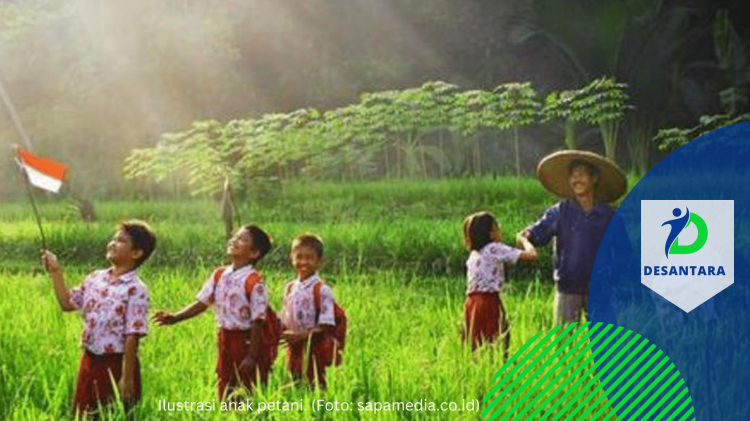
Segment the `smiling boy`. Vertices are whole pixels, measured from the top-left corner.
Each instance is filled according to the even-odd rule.
[[[263,345],[270,340],[264,338],[263,330],[266,323],[277,323],[275,315],[268,307],[268,292],[262,276],[254,267],[269,251],[272,245],[269,236],[256,225],[246,225],[238,230],[236,234],[228,241],[226,253],[230,261],[230,265],[215,269],[205,282],[197,296],[197,300],[176,314],[160,311],[155,314],[154,319],[161,325],[170,325],[195,317],[203,312],[210,306],[214,306],[217,324],[219,328],[217,372],[219,398],[225,399],[240,387],[252,389],[259,375],[261,383],[266,383],[275,355],[275,344]]]
[[[61,266],[53,253],[42,249],[42,262],[51,276],[56,297],[61,308],[66,312],[77,310],[81,312],[85,322],[82,343],[84,353],[81,359],[74,399],[74,411],[82,416],[95,413],[98,407],[114,400],[115,394],[111,379],[115,381],[127,412],[141,397],[140,365],[137,355],[140,338],[148,333],[149,292],[135,271],[151,256],[157,240],[151,228],[143,221],[129,221],[120,223],[106,250],[106,258],[111,264],[110,268],[96,271],[87,276],[81,285],[69,290],[65,285]]]
[[[305,234],[297,237],[293,242],[290,255],[291,263],[297,275],[297,279],[287,284],[281,314],[284,336],[288,344],[287,355],[288,368],[296,381],[302,378],[306,351],[310,342],[307,357],[307,368],[305,374],[309,385],[319,384],[322,389],[326,387],[326,367],[341,362],[346,326],[346,319],[342,309],[336,306],[331,288],[320,279],[318,272],[324,262],[322,241],[317,235]]]

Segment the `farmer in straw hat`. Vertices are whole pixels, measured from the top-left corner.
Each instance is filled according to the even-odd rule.
[[[615,213],[614,209],[607,204],[616,200],[627,191],[627,179],[615,163],[594,153],[583,151],[567,150],[554,153],[542,159],[537,169],[539,179],[547,190],[563,199],[548,209],[536,223],[524,230],[523,235],[536,246],[543,246],[554,238],[554,278],[556,289],[554,304],[554,320],[556,325],[578,322],[582,312],[588,314],[588,298],[590,282],[595,260],[600,243]],[[618,229],[622,229],[625,236],[624,225],[618,222]]]

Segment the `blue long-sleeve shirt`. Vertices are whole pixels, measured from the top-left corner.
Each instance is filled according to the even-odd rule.
[[[608,204],[598,203],[589,212],[585,212],[574,199],[566,199],[549,208],[537,222],[529,228],[531,242],[536,246],[543,246],[553,239],[554,271],[553,275],[558,291],[571,294],[588,294],[594,264],[599,246],[608,226],[614,217],[615,212]]]

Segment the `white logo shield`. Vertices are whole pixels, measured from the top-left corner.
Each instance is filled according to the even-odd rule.
[[[641,282],[649,288],[684,311],[689,312],[734,283],[734,200],[642,200],[641,207]],[[696,214],[692,220],[688,222],[688,214]],[[690,245],[696,245],[691,250]]]

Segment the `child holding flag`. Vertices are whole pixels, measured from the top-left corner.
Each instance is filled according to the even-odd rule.
[[[150,227],[142,221],[128,221],[120,223],[106,250],[106,258],[112,264],[110,268],[95,271],[86,277],[80,286],[70,289],[65,286],[62,269],[55,255],[48,250],[42,250],[42,262],[51,276],[55,293],[60,307],[66,312],[77,310],[82,314],[85,323],[82,341],[84,351],[80,364],[74,399],[74,411],[82,416],[96,412],[97,408],[114,400],[115,396],[112,379],[116,384],[127,411],[141,398],[140,364],[137,355],[140,338],[148,333],[149,293],[147,287],[139,278],[136,271],[151,255],[156,243],[156,236]]]

